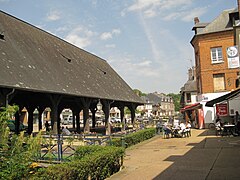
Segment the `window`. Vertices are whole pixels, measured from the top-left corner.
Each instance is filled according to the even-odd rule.
[[[225,78],[224,74],[214,74],[213,77],[214,91],[214,92],[219,91],[225,90]]]
[[[223,62],[222,49],[221,47],[216,47],[218,48],[211,48],[211,57],[212,63],[218,63]]]
[[[190,93],[186,93],[187,103],[190,103],[191,101],[191,94]]]

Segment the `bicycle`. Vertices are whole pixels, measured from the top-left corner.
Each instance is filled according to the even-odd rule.
[[[211,123],[208,125],[208,129],[213,130],[215,129],[215,123]]]

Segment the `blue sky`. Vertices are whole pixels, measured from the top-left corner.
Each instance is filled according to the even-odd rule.
[[[192,30],[194,17],[198,16],[201,22],[209,22],[213,20],[224,10],[237,7],[237,0],[66,0],[0,0],[0,9],[5,12],[55,35],[77,46],[106,60],[123,79],[134,89],[138,89],[146,93],[155,92],[172,93],[178,93],[187,80],[187,71],[194,63],[193,49],[189,42],[194,34]]]

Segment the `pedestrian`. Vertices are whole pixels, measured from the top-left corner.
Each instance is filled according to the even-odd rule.
[[[161,122],[159,120],[156,125],[156,130],[157,134],[160,134],[161,124]]]
[[[47,120],[45,123],[46,132],[49,132],[50,130],[50,125]]]
[[[66,127],[62,127],[62,134],[65,135],[70,135],[72,133],[67,129],[67,125]]]
[[[236,110],[235,115],[234,122],[236,126],[239,120],[239,112],[237,111]]]
[[[240,116],[239,118],[239,113],[237,110],[235,113],[235,122],[237,133],[240,134],[240,118],[239,120]]]
[[[165,122],[163,126],[164,136],[166,136],[166,138],[167,138],[171,137],[168,135],[172,134],[172,131],[167,122]]]
[[[224,129],[223,128],[223,123],[221,121],[220,117],[217,115],[215,126],[216,128],[216,135],[222,135]]]

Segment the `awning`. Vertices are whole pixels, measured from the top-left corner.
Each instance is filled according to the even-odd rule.
[[[213,107],[214,104],[229,100],[229,99],[233,98],[239,94],[240,93],[240,89],[236,89],[238,90],[235,90],[229,93],[219,97],[207,102],[205,106],[212,107]]]
[[[198,103],[194,103],[196,104],[193,104],[186,106],[179,111],[183,112],[188,110],[199,109],[202,107],[202,104]]]

